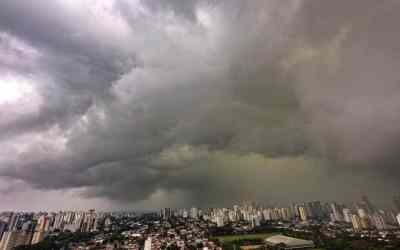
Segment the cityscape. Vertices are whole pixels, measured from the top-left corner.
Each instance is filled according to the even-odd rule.
[[[351,205],[346,205],[335,202],[325,202],[317,201],[297,203],[282,207],[261,205],[254,202],[245,202],[225,208],[164,208],[159,211],[149,212],[100,212],[93,209],[88,211],[28,212],[0,212],[0,250],[40,249],[45,250],[109,250],[128,249],[132,250],[181,249],[206,249],[210,250],[219,249],[400,249],[400,195],[394,198],[394,209],[388,210],[378,208],[365,196]]]

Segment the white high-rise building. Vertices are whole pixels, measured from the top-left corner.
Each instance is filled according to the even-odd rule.
[[[224,226],[224,219],[222,215],[218,215],[216,218],[216,223],[218,227],[220,227]]]
[[[198,218],[198,209],[196,207],[192,207],[191,210],[191,218],[196,219]]]
[[[336,221],[343,221],[343,217],[341,213],[340,212],[339,206],[335,203],[332,203],[330,204],[333,215],[333,220]]]
[[[396,217],[398,223],[400,226],[400,212]]]
[[[266,221],[270,221],[271,219],[270,209],[264,209],[262,213],[263,215],[264,220]]]
[[[145,240],[144,246],[144,250],[151,250],[152,248],[152,239],[153,238],[149,237]]]
[[[343,211],[344,220],[348,223],[351,223],[352,222],[351,215],[351,210],[347,208],[344,208]]]

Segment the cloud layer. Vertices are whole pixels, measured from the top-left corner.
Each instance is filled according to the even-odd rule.
[[[330,199],[349,200],[366,193],[382,203],[391,202],[382,195],[395,193],[399,188],[398,154],[400,142],[400,84],[396,68],[400,66],[400,35],[397,30],[399,3],[390,0],[385,2],[353,0],[349,3],[305,1],[142,1],[53,1],[41,0],[31,6],[19,0],[5,0],[0,3],[0,146],[0,188],[2,197],[10,197],[24,187],[25,192],[76,192],[82,200],[104,199],[105,203],[123,207],[132,204],[138,207],[195,205],[218,205],[248,199],[270,202],[285,202],[306,199]]]

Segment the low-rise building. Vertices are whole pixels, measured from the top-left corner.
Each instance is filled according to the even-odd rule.
[[[295,249],[307,249],[315,247],[315,245],[313,241],[295,238],[282,235],[275,235],[265,239],[266,246],[270,246],[275,247],[279,247],[282,249],[288,250]]]

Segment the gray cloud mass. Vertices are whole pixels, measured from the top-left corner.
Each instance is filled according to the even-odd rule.
[[[9,197],[21,191],[17,187],[24,186],[27,192],[76,192],[75,199],[89,200],[102,199],[108,204],[136,207],[228,204],[242,200],[258,200],[266,202],[285,202],[312,199],[335,199],[347,201],[366,193],[382,205],[390,203],[389,196],[399,191],[400,109],[400,80],[396,69],[400,67],[400,34],[397,30],[399,3],[395,1],[354,0],[344,3],[336,1],[195,1],[125,0],[103,1],[36,1],[33,5],[19,0],[3,0],[0,4],[0,144],[0,197]],[[29,205],[18,202],[15,206],[25,208]],[[15,87],[20,96],[11,96]]]

